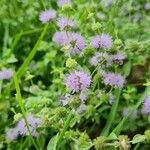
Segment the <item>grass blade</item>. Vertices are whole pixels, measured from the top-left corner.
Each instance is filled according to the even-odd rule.
[[[60,146],[58,144],[59,144],[63,137],[70,124],[71,120],[73,116],[72,111],[71,111],[67,118],[67,119],[63,128],[58,137],[57,141],[57,146]]]
[[[16,90],[16,94],[19,105],[24,119],[26,125],[31,139],[36,149],[38,150],[38,147],[35,142],[31,134],[31,133],[28,122],[26,116],[26,114],[24,106],[23,101],[21,94],[19,85],[17,75],[18,74],[14,73],[14,79],[13,77],[14,81],[14,82]]]
[[[20,78],[24,73],[27,67],[35,55],[37,51],[37,49],[44,36],[46,33],[47,27],[48,29],[48,23],[44,28],[38,40],[31,51],[28,56],[25,60],[23,64],[21,66],[17,72],[17,77]]]
[[[107,136],[108,135],[113,122],[115,118],[118,106],[121,92],[123,90],[119,89],[118,89],[114,92],[116,92],[117,97],[114,103],[113,104],[113,105],[108,118],[104,129],[102,131],[101,135],[103,136]]]

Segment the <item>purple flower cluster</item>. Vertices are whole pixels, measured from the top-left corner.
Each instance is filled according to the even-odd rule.
[[[0,80],[8,79],[12,78],[13,74],[13,70],[11,69],[6,69],[8,70],[4,70],[0,71]]]
[[[66,5],[71,5],[71,0],[57,0],[57,4],[59,7],[63,7],[61,6],[68,4]]]
[[[98,52],[100,53],[95,53],[95,54],[90,60],[90,64],[94,66],[95,66],[99,65],[97,64],[104,60],[107,60],[108,58],[108,54],[105,52]]]
[[[118,62],[122,64],[125,58],[125,54],[121,52],[117,52],[119,53],[112,55],[112,61]]]
[[[141,110],[143,114],[150,114],[150,96],[146,96],[142,107],[142,110]]]
[[[91,42],[91,46],[94,48],[102,48],[107,49],[111,48],[112,44],[112,37],[110,35],[106,34],[101,34],[103,35],[97,35],[92,38]]]
[[[17,139],[18,135],[18,132],[16,128],[10,128],[6,130],[6,139],[8,139],[12,141]]]
[[[82,71],[77,71],[77,70],[73,72],[72,72],[66,76],[65,80],[65,84],[67,88],[74,92],[78,93],[82,91],[86,91],[90,86],[91,82],[91,77],[86,73]]]
[[[103,76],[103,81],[105,85],[109,85],[116,88],[120,88],[123,87],[125,80],[123,76],[122,75],[109,72],[108,73],[104,73]]]
[[[113,64],[113,63],[117,63],[121,65],[122,64],[123,64],[124,59],[125,61],[125,54],[121,52],[119,52],[117,53],[113,55],[112,54],[108,60],[107,58],[107,66],[109,66]]]
[[[122,64],[124,59],[125,59],[125,55],[121,52],[119,52],[113,55],[105,52],[104,51],[104,50],[111,49],[112,45],[113,45],[113,41],[112,37],[108,34],[106,33],[102,33],[104,34],[93,36],[90,42],[91,47],[95,49],[104,49],[103,51],[103,52],[95,52],[94,56],[90,59],[90,61],[91,65],[96,66],[99,64],[100,68],[96,68],[98,72],[98,73],[102,74],[104,84],[112,86],[116,88],[119,88],[123,86],[125,81],[124,77],[119,74],[116,74],[111,72],[107,72],[108,67],[114,63],[117,63]],[[56,32],[53,36],[52,41],[61,46],[63,48],[61,49],[65,51],[65,54],[70,56],[71,57],[77,54],[82,54],[82,53],[85,48],[85,40],[83,36],[79,33],[71,31],[66,30],[69,29],[67,28],[72,29],[76,27],[76,25],[74,21],[68,18],[64,17],[61,17],[57,19],[57,25],[61,31]],[[86,73],[82,71],[75,70],[66,76],[65,80],[65,84],[68,89],[74,93],[78,93],[76,94],[79,95],[80,100],[84,103],[84,102],[87,98],[87,92],[86,92],[90,86],[91,82],[91,76]],[[44,23],[45,23],[52,19],[56,17],[56,12],[53,10],[49,10],[42,12],[40,15],[40,20]],[[57,0],[57,4],[60,8],[61,7],[66,4],[70,4],[73,2],[70,0]],[[60,100],[63,106],[67,105],[70,98],[70,96],[62,99],[62,101]],[[106,8],[107,7],[111,6],[113,1],[112,0],[108,0]],[[102,15],[97,17],[104,19],[106,17],[105,14],[98,14],[96,15]],[[110,95],[110,103],[113,102],[113,96]],[[100,63],[102,63],[101,67]],[[104,60],[104,65],[103,63]]]
[[[84,39],[79,33],[69,32],[56,32],[53,37],[53,41],[62,46],[69,46],[68,53],[74,55],[79,53],[84,49],[85,45]]]
[[[16,125],[15,128],[8,129],[6,132],[6,138],[12,140],[14,140],[20,135],[24,136],[28,134],[28,130],[25,122],[23,118],[22,117]],[[37,128],[41,127],[42,123],[42,120],[40,118],[34,117],[34,116],[30,114],[30,115],[27,116],[27,121],[29,125],[29,128],[33,137],[34,135],[35,137],[38,136]]]
[[[42,23],[46,23],[51,20],[55,18],[56,16],[56,11],[54,10],[44,10],[46,11],[42,11],[40,14],[39,19]]]
[[[57,24],[61,31],[62,30],[69,28],[72,28],[76,26],[74,21],[67,18],[59,18],[57,22]]]

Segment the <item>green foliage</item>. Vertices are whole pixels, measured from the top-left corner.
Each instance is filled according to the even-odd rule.
[[[146,0],[114,0],[113,3],[107,6],[106,0],[74,0],[72,5],[66,4],[59,8],[56,0],[49,1],[45,0],[36,1],[32,0],[0,0],[0,71],[6,69],[12,68],[14,71],[14,75],[13,79],[7,80],[0,80],[0,149],[14,150],[17,149],[31,149],[66,150],[76,150],[105,149],[111,150],[119,148],[123,150],[133,149],[142,150],[150,149],[150,132],[149,128],[150,116],[141,114],[141,109],[145,96],[150,95],[150,37],[149,25],[150,21],[149,10],[145,10],[145,4],[149,2]],[[106,61],[102,61],[95,67],[89,63],[91,58],[97,51],[102,52],[102,50],[96,50],[90,46],[91,37],[103,33],[107,33],[112,36],[113,44],[112,48],[104,51],[112,55],[120,51],[124,53],[126,57],[122,65],[113,63],[107,71],[119,73],[125,76],[126,80],[125,84],[123,88],[116,89],[104,85],[102,81],[103,66],[106,65]],[[57,20],[53,20],[45,25],[39,21],[39,13],[46,9],[54,9],[57,13],[57,18],[64,16],[75,20],[77,26],[73,31],[78,32],[85,38],[85,48],[81,54],[76,56],[66,55],[71,45],[66,45],[62,47],[53,42],[53,34],[58,31]],[[66,74],[76,69],[85,71],[92,76],[92,85],[86,93],[87,99],[84,103],[86,108],[77,109],[82,105],[79,93],[74,93],[64,86],[65,78]],[[25,136],[19,136],[16,140],[12,141],[6,138],[6,133],[7,129],[15,127],[17,122],[23,117],[30,134]],[[37,129],[39,136],[33,137],[31,133],[26,115],[31,113],[42,119],[42,126]],[[123,117],[123,112],[124,108],[130,108],[128,114]],[[69,104],[64,100],[71,97]],[[112,93],[113,101],[109,100]],[[68,27],[66,32],[72,31]]]

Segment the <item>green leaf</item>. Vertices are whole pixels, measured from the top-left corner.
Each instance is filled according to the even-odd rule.
[[[116,89],[115,92],[116,98],[115,102],[114,102],[110,112],[105,126],[101,133],[102,136],[108,136],[110,130],[114,122],[116,115],[119,103],[121,93],[122,89]]]
[[[27,67],[34,57],[37,51],[38,47],[45,35],[48,27],[48,23],[44,28],[39,38],[33,48],[29,54],[26,58],[25,60],[18,70],[17,73],[18,78],[22,78],[21,77],[24,73]]]
[[[85,142],[85,143],[77,145],[75,145],[75,149],[78,150],[88,150],[93,146],[91,142]]]
[[[33,144],[37,150],[38,150],[38,147],[34,140],[34,138],[32,136],[29,126],[26,116],[26,113],[23,101],[21,93],[19,84],[18,79],[16,72],[14,72],[14,76],[13,80],[14,78],[14,83],[16,90],[16,95],[20,108],[22,112],[23,117],[26,125],[29,132],[30,137],[32,142],[33,142]]]
[[[145,135],[138,134],[134,136],[132,140],[132,144],[140,143],[141,142],[145,141],[146,138]]]
[[[131,69],[132,65],[131,67],[131,62],[130,61],[126,63],[123,68],[124,75],[127,76],[130,74]]]
[[[113,132],[109,135],[108,139],[111,140],[117,140],[118,139],[117,135]]]
[[[56,150],[57,143],[58,139],[58,135],[57,135],[53,137],[52,137],[48,144],[47,149],[48,150]]]

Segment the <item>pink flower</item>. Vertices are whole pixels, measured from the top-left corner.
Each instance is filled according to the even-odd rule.
[[[16,128],[9,128],[11,129],[7,129],[6,132],[6,139],[8,139],[12,141],[17,139],[18,135],[18,132]]]
[[[4,70],[0,71],[0,80],[8,79],[12,78],[13,74],[13,70],[11,69],[6,69],[8,70]]]
[[[56,32],[53,37],[53,41],[62,46],[69,46],[68,52],[66,53],[74,55],[76,54],[79,54],[84,49],[85,45],[84,39],[79,33],[69,32]]]
[[[39,19],[42,23],[46,23],[51,20],[55,18],[56,16],[56,11],[54,10],[44,10],[46,11],[42,11],[40,14]]]
[[[120,88],[123,87],[125,81],[124,77],[119,74],[114,74],[116,73],[107,72],[109,73],[104,73],[103,76],[103,81],[105,85],[109,85],[116,88]]]
[[[112,37],[107,34],[103,34],[99,36],[99,35],[93,37],[91,41],[91,46],[94,48],[102,48],[107,49],[111,48],[112,44]]]
[[[62,30],[63,30],[67,28],[71,28],[75,27],[75,22],[72,20],[65,18],[59,18],[57,22],[57,24],[61,31]]]
[[[82,91],[86,91],[90,86],[91,82],[91,77],[86,73],[82,71],[76,71],[72,72],[66,76],[65,80],[65,84],[67,88],[74,92],[78,92],[77,93]]]

